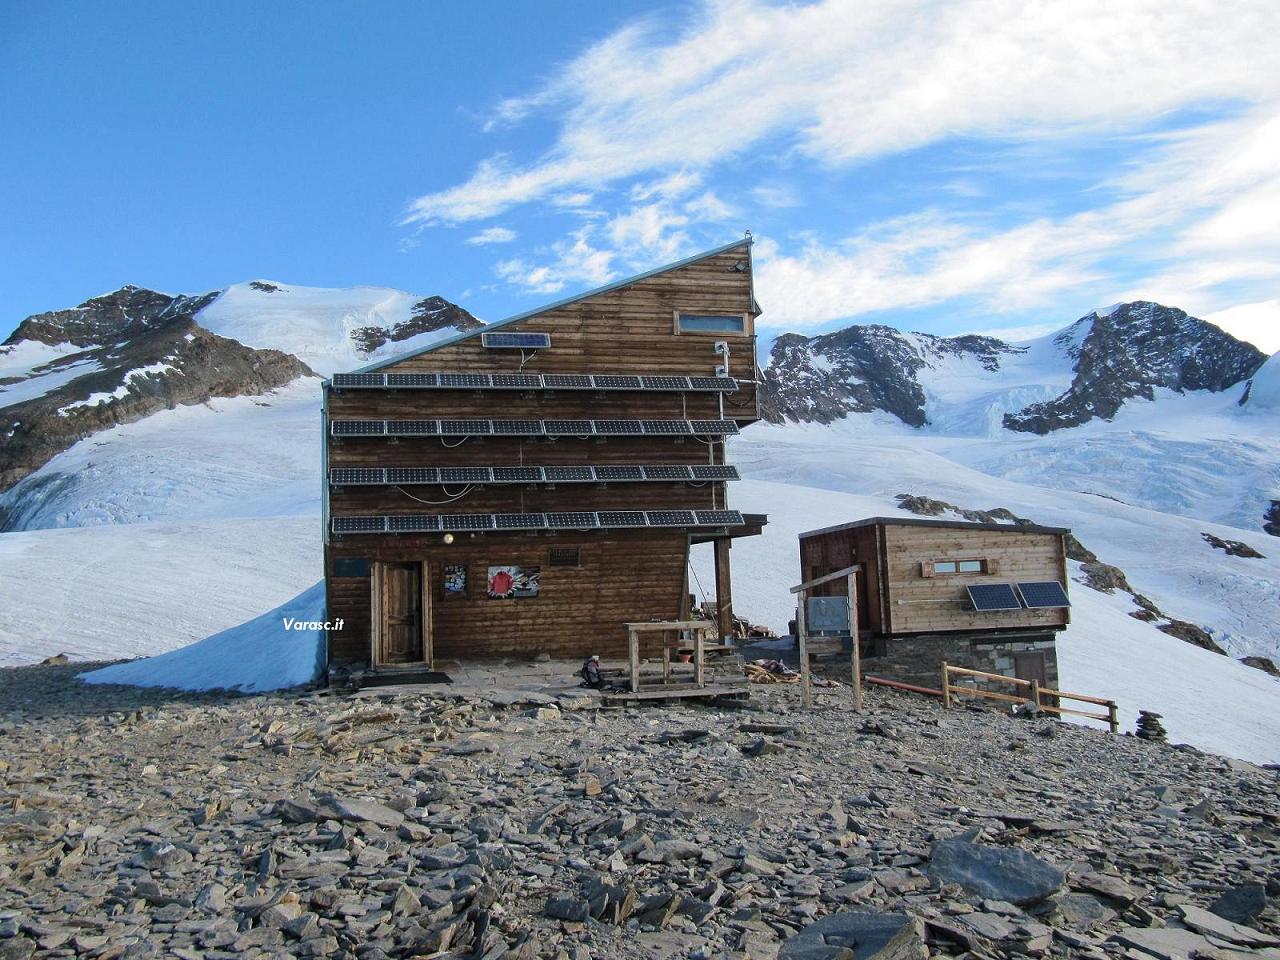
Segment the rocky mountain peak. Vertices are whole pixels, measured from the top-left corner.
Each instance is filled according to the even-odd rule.
[[[1239,340],[1214,325],[1175,308],[1148,301],[1136,301],[1086,315],[1053,340],[1074,361],[1072,382],[1067,390],[1055,398],[1004,416],[1004,425],[1011,430],[1044,434],[1055,429],[1079,425],[1097,418],[1112,419],[1127,399],[1153,399],[1157,387],[1182,392],[1189,390],[1222,391],[1250,378],[1262,365],[1267,357],[1251,344]]]
[[[144,332],[164,326],[179,318],[190,317],[216,298],[217,292],[194,296],[170,295],[129,284],[113,292],[91,298],[76,307],[33,315],[24,320],[3,343],[7,346],[26,340],[50,344],[69,343],[79,347],[103,346],[131,338]]]

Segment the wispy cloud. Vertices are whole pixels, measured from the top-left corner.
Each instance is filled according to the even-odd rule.
[[[471,245],[481,245],[502,244],[514,241],[518,235],[514,229],[498,226],[494,226],[485,229],[476,234],[469,237],[466,242]]]
[[[1146,0],[1027,4],[1022,0],[965,0],[943,4],[920,0],[852,4],[835,0],[799,6],[766,4],[760,0],[712,0],[673,41],[669,25],[653,19],[628,26],[581,54],[534,94],[501,103],[492,118],[496,124],[518,123],[533,115],[553,115],[560,129],[554,146],[535,162],[520,164],[501,154],[485,159],[466,182],[418,197],[406,212],[405,222],[455,222],[480,219],[549,195],[591,190],[650,172],[686,171],[688,177],[771,137],[783,137],[797,153],[836,167],[958,136],[1026,138],[1109,130],[1163,115],[1187,105],[1226,100],[1257,102],[1274,96],[1280,75],[1273,39],[1280,34],[1280,7],[1269,0],[1241,0],[1226,11],[1214,4]]]

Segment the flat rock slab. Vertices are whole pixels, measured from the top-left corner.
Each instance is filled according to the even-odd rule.
[[[944,840],[934,845],[927,871],[930,877],[940,882],[958,884],[972,894],[988,899],[1001,900],[1023,906],[1043,900],[1060,889],[1065,880],[1065,872],[1020,849],[990,847],[959,840]]]
[[[1266,906],[1266,890],[1262,884],[1244,884],[1227,890],[1209,908],[1210,912],[1233,923],[1244,924],[1258,916]]]
[[[906,914],[845,911],[832,914],[812,923],[784,942],[778,954],[778,960],[923,960],[927,955],[921,922]]]
[[[1205,909],[1187,904],[1179,905],[1178,909],[1187,925],[1200,933],[1243,946],[1250,947],[1271,947],[1280,946],[1280,941],[1251,928],[1225,919]]]
[[[1159,960],[1194,960],[1202,954],[1211,954],[1216,945],[1203,936],[1190,930],[1171,928],[1144,928],[1130,927],[1117,932],[1112,939],[1126,946],[1132,947]]]
[[[342,820],[373,823],[385,827],[394,828],[400,826],[404,820],[404,814],[376,802],[351,798],[330,797],[325,799],[327,806]]]

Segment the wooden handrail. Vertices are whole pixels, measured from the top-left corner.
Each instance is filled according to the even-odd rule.
[[[952,694],[968,695],[1017,704],[1033,704],[1040,710],[1052,714],[1078,716],[1107,722],[1112,734],[1119,732],[1118,707],[1116,701],[1040,687],[1039,682],[953,666],[943,661],[941,665],[943,707],[950,708]],[[951,681],[951,674],[977,677],[1010,685],[1031,687],[1031,697],[1025,697],[991,691],[975,687],[955,685]],[[1077,701],[1107,707],[1106,714],[1044,704],[1041,697]]]

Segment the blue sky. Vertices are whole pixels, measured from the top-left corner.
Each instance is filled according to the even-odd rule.
[[[7,4],[0,16],[0,332],[30,313],[65,306],[127,283],[194,293],[257,277],[321,286],[377,284],[448,297],[493,320],[754,232],[763,332],[831,330],[851,322],[879,322],[942,333],[998,330],[1017,337],[1061,326],[1095,307],[1123,299],[1157,299],[1212,318],[1274,352],[1280,345],[1280,61],[1270,48],[1280,31],[1280,6],[1243,0],[1225,17],[1212,5],[1164,0],[1037,5],[1007,0],[778,4],[724,0],[701,4],[383,3]]]

